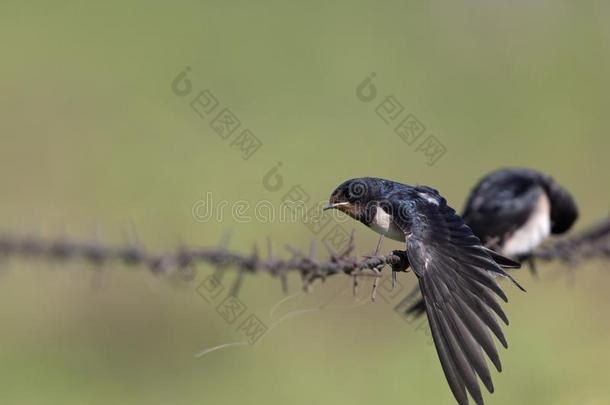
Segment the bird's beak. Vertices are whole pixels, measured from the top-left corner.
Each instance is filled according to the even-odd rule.
[[[323,206],[323,209],[324,211],[330,209],[337,208],[337,207],[349,205],[349,202],[330,203],[330,202]]]

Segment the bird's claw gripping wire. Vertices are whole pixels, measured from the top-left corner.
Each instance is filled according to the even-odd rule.
[[[394,289],[396,284],[396,277],[397,279],[396,273],[401,272],[408,272],[410,265],[406,251],[395,250],[390,252],[390,255],[398,257],[400,260],[397,262],[391,264],[392,274],[392,289]]]

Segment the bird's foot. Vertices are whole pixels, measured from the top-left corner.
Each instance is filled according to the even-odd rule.
[[[408,272],[410,265],[406,251],[394,250],[390,252],[390,256],[395,256],[401,259],[397,262],[391,264],[392,272]]]
[[[400,260],[396,263],[391,264],[391,268],[392,270],[391,275],[392,289],[394,289],[396,285],[397,281],[397,272],[408,272],[410,265],[408,258],[407,253],[408,252],[404,251],[395,250],[390,252],[390,255],[399,257]]]

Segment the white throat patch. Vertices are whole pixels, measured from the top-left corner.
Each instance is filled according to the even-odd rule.
[[[392,216],[380,207],[376,207],[376,212],[374,217],[370,225],[371,229],[389,238],[399,241],[405,241],[404,233],[395,226],[392,219]]]

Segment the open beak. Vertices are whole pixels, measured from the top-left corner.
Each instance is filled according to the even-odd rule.
[[[341,206],[344,206],[349,205],[349,202],[330,203],[330,202],[323,206],[323,209],[324,211],[330,209],[337,208]]]

